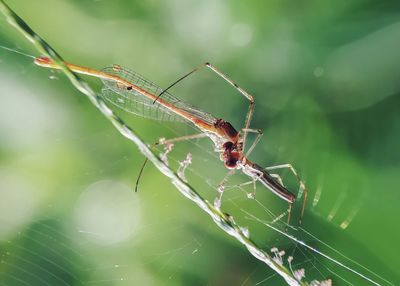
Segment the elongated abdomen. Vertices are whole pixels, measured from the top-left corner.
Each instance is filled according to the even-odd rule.
[[[279,183],[279,182],[266,171],[261,167],[255,164],[253,164],[253,168],[260,172],[262,172],[262,176],[258,176],[260,182],[269,189],[275,194],[284,200],[290,203],[294,202],[296,198],[296,196]]]

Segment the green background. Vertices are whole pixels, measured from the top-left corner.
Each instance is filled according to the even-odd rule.
[[[72,1],[6,1],[27,23],[68,61],[99,69],[111,63],[121,64],[165,87],[200,63],[210,61],[256,97],[256,106],[252,127],[264,129],[264,136],[250,158],[263,166],[292,163],[307,183],[309,198],[301,230],[293,232],[297,237],[383,285],[400,285],[399,239],[400,105],[400,1],[139,1]],[[0,48],[0,285],[284,285],[282,279],[253,257],[237,242],[218,229],[208,216],[179,194],[166,178],[150,165],[146,167],[137,193],[132,192],[143,158],[135,146],[121,136],[84,96],[74,89],[62,74],[37,67],[30,58]],[[373,285],[357,276],[271,230],[257,220],[271,220],[266,209],[278,216],[288,207],[283,201],[258,186],[256,200],[247,199],[245,192],[253,189],[228,188],[221,207],[243,226],[248,226],[252,237],[265,251],[276,246],[294,257],[295,269],[305,268],[307,281],[332,278],[334,285]],[[236,91],[205,69],[170,91],[182,99],[229,121],[238,128],[242,127],[248,104]],[[178,142],[169,157],[172,168],[191,151],[193,162],[187,176],[191,185],[211,202],[215,196],[215,187],[226,173],[208,141]],[[161,137],[168,138],[196,133],[190,126],[177,123],[158,123],[118,112],[145,141],[151,144]],[[0,45],[38,57],[33,47],[1,18],[0,23]],[[297,190],[295,182],[288,172],[280,172],[293,193]],[[86,78],[96,91],[102,88],[97,79]],[[234,185],[247,179],[239,175],[228,183]],[[296,227],[299,208],[297,203],[292,224]],[[359,262],[358,266],[347,260],[343,255]],[[365,267],[387,280],[381,279],[368,272]]]

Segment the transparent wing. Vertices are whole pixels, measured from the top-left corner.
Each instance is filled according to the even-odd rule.
[[[111,79],[104,79],[103,77],[102,81],[104,85],[101,96],[106,100],[126,111],[139,116],[161,121],[186,121],[186,119],[181,116],[162,104],[160,103],[163,101],[157,101],[153,104],[153,99],[149,98],[144,94],[134,89],[128,90],[126,86]],[[136,73],[117,65],[115,65],[102,69],[102,71],[108,74],[120,77],[121,78],[153,95],[158,96],[163,90],[163,89]],[[210,124],[213,124],[216,120],[213,116],[200,110],[195,107],[183,102],[178,98],[167,92],[164,92],[161,98],[165,101],[179,109],[188,112],[193,116]]]

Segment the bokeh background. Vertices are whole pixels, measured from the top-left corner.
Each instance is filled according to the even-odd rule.
[[[296,236],[383,285],[400,285],[399,239],[400,107],[400,1],[216,1],[38,0],[34,1],[8,0],[8,4],[68,61],[96,68],[116,63],[126,66],[165,87],[202,62],[210,61],[256,97],[256,107],[252,127],[264,129],[264,136],[250,158],[263,166],[292,162],[309,187],[309,199],[302,227]],[[264,265],[249,255],[241,245],[218,229],[205,214],[178,193],[165,177],[149,165],[145,170],[137,193],[133,192],[137,175],[144,159],[133,145],[117,133],[81,93],[75,90],[62,74],[37,67],[29,57],[0,48],[0,285],[284,285],[283,281]],[[286,204],[258,186],[256,201],[246,198],[246,189],[230,188],[222,207],[244,226],[248,226],[252,237],[266,250],[276,246],[294,256],[295,268],[305,268],[307,281],[332,279],[335,285],[373,285],[269,229],[254,219],[269,220],[267,210],[279,215],[287,208]],[[247,109],[247,101],[209,71],[202,71],[175,87],[170,92],[241,128]],[[190,151],[194,160],[187,174],[190,184],[211,201],[215,196],[215,187],[226,173],[207,139],[176,144],[169,158],[172,167]],[[159,123],[118,112],[146,142],[152,143],[161,137],[169,138],[194,133],[192,127],[176,123]],[[31,55],[39,56],[32,46],[0,17],[0,45]],[[295,193],[296,184],[287,171],[282,176]],[[95,79],[86,78],[96,91],[101,89],[101,83]],[[343,255],[359,262],[358,266],[345,259]],[[237,176],[233,181],[243,182],[244,178]],[[380,278],[368,272],[365,268],[375,272]]]

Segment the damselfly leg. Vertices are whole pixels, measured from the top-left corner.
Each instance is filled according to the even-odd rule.
[[[195,134],[178,137],[169,139],[161,138],[159,140],[155,145],[161,145],[170,143],[174,143],[182,141],[186,141],[194,139],[203,138],[207,137],[207,134],[205,133],[197,133],[199,134]]]

